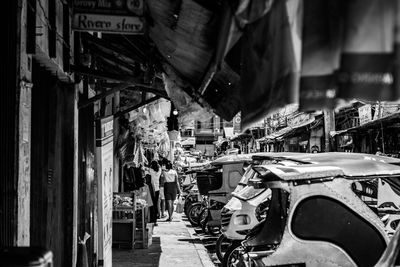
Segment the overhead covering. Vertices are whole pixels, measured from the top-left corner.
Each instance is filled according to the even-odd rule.
[[[110,35],[104,34],[99,38],[89,34],[82,34],[82,42],[93,58],[82,60],[81,65],[71,67],[74,71],[102,81],[98,91],[104,93],[108,89],[125,84],[122,95],[123,111],[129,110],[128,106],[136,106],[142,92],[150,92],[161,97],[170,97],[178,109],[183,122],[190,116],[206,121],[213,112],[228,121],[241,111],[242,130],[247,128],[278,108],[290,103],[298,103],[300,93],[300,109],[305,110],[333,107],[338,97],[348,99],[356,97],[375,100],[397,100],[400,96],[400,34],[400,5],[398,0],[329,0],[323,1],[311,0],[147,0],[144,7],[147,34],[142,36]],[[112,81],[118,85],[103,81]]]
[[[242,125],[244,129],[278,108],[290,103],[299,102],[299,91],[301,109],[332,108],[338,95],[347,99],[355,96],[368,98],[376,100],[397,98],[400,94],[394,85],[397,80],[398,67],[395,63],[399,56],[395,49],[400,41],[395,39],[396,18],[400,14],[397,1],[362,0],[348,1],[287,0],[283,1],[265,0],[208,1],[202,0],[148,0],[148,8],[150,20],[149,27],[150,36],[167,63],[176,74],[188,83],[181,89],[204,108],[211,110],[229,122],[240,110],[242,115]],[[375,59],[379,59],[379,66],[374,66]],[[348,85],[352,90],[345,91]]]
[[[311,117],[310,119],[299,124],[294,126],[289,126],[282,129],[264,137],[257,140],[259,142],[274,142],[274,141],[283,139],[285,137],[291,136],[295,134],[300,130],[302,130],[302,128],[306,127],[312,124],[316,124],[320,122],[321,121],[320,119],[316,120],[315,117]]]

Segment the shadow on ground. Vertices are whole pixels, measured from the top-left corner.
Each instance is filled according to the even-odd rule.
[[[124,267],[128,266],[153,267],[159,266],[159,262],[160,256],[162,251],[160,243],[160,237],[152,237],[152,245],[147,249],[133,249],[135,250],[113,248],[112,254],[113,260],[113,267]]]

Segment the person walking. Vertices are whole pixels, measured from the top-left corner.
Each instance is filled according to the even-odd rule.
[[[164,170],[163,170],[165,166],[162,166],[162,168],[159,182],[160,188],[159,192],[158,209],[158,219],[164,218],[168,215],[165,215],[165,204],[164,187],[165,179],[164,174]]]
[[[161,169],[157,161],[152,161],[149,169],[149,173],[151,177],[151,184],[154,191],[154,194],[153,205],[150,209],[150,222],[154,223],[156,227],[157,223],[158,211],[158,201],[160,189],[160,183]]]
[[[173,203],[177,196],[177,194],[181,195],[181,192],[178,180],[178,175],[176,171],[172,169],[172,165],[169,161],[166,165],[166,169],[164,172],[164,177],[165,181],[164,186],[164,194],[169,217],[166,221],[172,221],[173,211],[174,210]]]

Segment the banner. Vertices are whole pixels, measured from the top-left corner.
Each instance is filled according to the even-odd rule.
[[[372,120],[372,116],[371,105],[365,105],[358,108],[359,115],[360,125],[362,125],[371,121]]]
[[[96,121],[97,170],[98,178],[98,221],[99,237],[98,241],[99,261],[104,263],[102,265],[107,267],[112,266],[112,218],[113,196],[113,116],[112,116]]]

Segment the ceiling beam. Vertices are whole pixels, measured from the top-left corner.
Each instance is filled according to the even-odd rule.
[[[127,75],[122,75],[103,71],[91,69],[83,66],[79,66],[71,65],[71,70],[76,73],[100,79],[122,83],[127,83],[131,85],[131,86],[148,89],[146,91],[168,97],[162,84],[157,82],[155,85],[149,84],[145,84],[140,81],[140,79]]]
[[[128,83],[139,86],[146,87],[152,87],[153,89],[153,86],[148,84],[143,84],[141,80],[137,78],[128,75],[124,75],[107,72],[102,71],[93,69],[83,66],[81,66],[71,65],[71,69],[73,72],[101,79],[119,82],[123,82]]]
[[[127,89],[128,88],[133,86],[130,84],[125,84],[125,83],[117,86],[100,94],[96,95],[93,97],[85,100],[78,103],[78,108],[80,109],[86,107],[91,104],[101,99],[117,92],[121,90]]]
[[[114,117],[119,117],[125,114],[141,107],[157,100],[161,98],[160,96],[155,96],[142,102],[138,104],[125,110],[117,112],[118,113],[114,114]]]
[[[123,83],[108,90],[91,98],[87,99],[83,101],[79,102],[78,107],[80,109],[86,107],[91,104],[103,98],[122,90],[134,90],[141,91],[145,93],[152,93],[158,96],[166,99],[169,100],[169,98],[165,92],[161,92],[160,90],[148,88],[144,88],[130,84],[127,84]]]
[[[133,72],[134,70],[135,72],[134,66],[128,63],[117,56],[120,54],[115,55],[107,53],[96,46],[91,46],[90,49],[96,54],[110,61],[112,61],[117,64],[115,65],[120,65],[128,69]]]
[[[102,39],[89,34],[82,34],[83,37],[87,42],[92,43],[95,45],[100,46],[107,49],[112,51],[124,57],[130,58],[130,59],[144,64],[146,62],[146,58],[139,54],[130,52],[130,51],[127,47],[123,47],[127,49],[124,49],[111,41]]]

